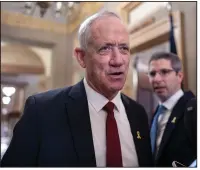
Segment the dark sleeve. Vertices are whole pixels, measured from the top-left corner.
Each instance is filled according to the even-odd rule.
[[[37,110],[34,97],[29,97],[26,102],[24,110],[24,112],[21,118],[17,123],[13,131],[13,136],[10,144],[1,161],[1,166],[4,167],[20,167],[29,166],[29,167],[38,165],[37,164],[37,157],[39,149],[38,120],[37,114]]]
[[[193,145],[195,151],[196,151],[197,143],[197,103],[196,98],[191,99],[188,103],[187,102],[184,118],[186,131],[188,136],[190,140],[192,145]]]

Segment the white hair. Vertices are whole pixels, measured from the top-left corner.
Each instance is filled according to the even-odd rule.
[[[78,38],[80,46],[82,49],[86,50],[88,45],[88,42],[90,34],[90,29],[93,22],[100,18],[104,16],[113,16],[119,18],[121,21],[121,19],[116,13],[109,11],[103,11],[99,12],[87,18],[80,26],[78,33]]]

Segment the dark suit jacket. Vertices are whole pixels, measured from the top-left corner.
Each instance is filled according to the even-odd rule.
[[[187,166],[188,166],[192,163],[195,158],[196,160],[196,155],[193,150],[193,147],[189,139],[185,129],[184,120],[184,114],[188,100],[189,100],[195,96],[190,92],[185,92],[183,98],[182,96],[174,107],[168,121],[163,135],[157,155],[155,159],[155,166],[162,167],[172,167],[172,163],[173,161],[177,161]]]
[[[186,131],[190,140],[191,144],[193,147],[193,149],[196,155],[197,155],[197,102],[196,98],[192,98],[192,99],[188,101],[185,112],[184,114],[185,114],[184,118]]]
[[[73,86],[63,89],[59,89],[32,96],[27,99],[23,116],[22,117],[14,128],[14,134],[10,145],[1,162],[1,166],[11,166],[22,167],[26,166],[33,167],[37,166],[42,167],[95,167],[96,163],[92,135],[87,99],[83,81]],[[143,107],[124,95],[121,95],[126,110],[136,148],[136,151],[138,156],[139,166],[147,167],[153,165],[151,150],[147,116]],[[137,131],[140,132],[141,139],[137,139]]]

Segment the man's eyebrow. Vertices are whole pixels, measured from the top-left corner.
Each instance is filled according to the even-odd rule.
[[[120,44],[118,45],[120,46],[129,46],[128,43],[122,43]]]
[[[110,46],[115,46],[115,43],[106,43],[103,45]]]
[[[115,43],[106,43],[102,45],[111,46],[115,46],[117,44]],[[121,43],[116,46],[127,46],[128,47],[129,46],[128,43]]]

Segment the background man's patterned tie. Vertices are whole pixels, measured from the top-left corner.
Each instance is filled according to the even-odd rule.
[[[165,112],[166,111],[166,107],[162,105],[160,105],[154,117],[153,122],[151,128],[150,134],[151,138],[151,142],[152,152],[154,154],[156,150],[156,141],[157,137],[158,123],[158,119],[159,115]]]

